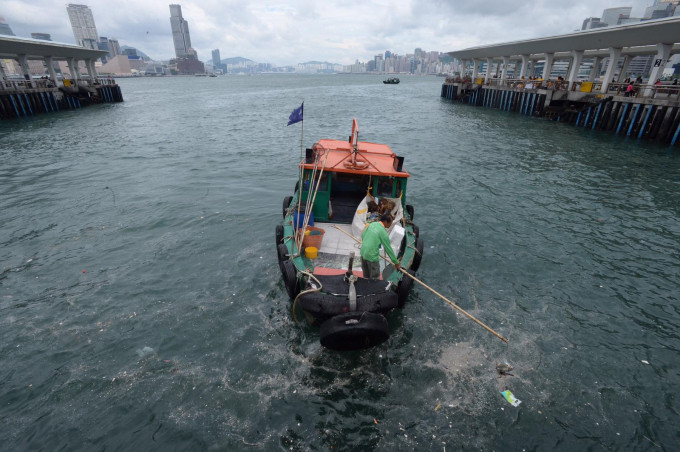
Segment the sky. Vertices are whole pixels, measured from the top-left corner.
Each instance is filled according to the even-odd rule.
[[[444,52],[497,43],[565,34],[580,30],[583,20],[589,17],[601,17],[603,9],[622,6],[632,6],[632,17],[641,17],[653,0],[628,0],[621,2],[606,0],[592,0],[509,2],[505,0],[342,0],[275,0],[265,1],[233,0],[179,0],[184,19],[188,21],[192,45],[202,61],[211,60],[211,50],[219,48],[222,59],[239,56],[258,62],[283,66],[312,61],[326,61],[339,64],[351,64],[358,60],[364,63],[387,50],[402,55],[414,52],[415,48]],[[87,0],[81,3],[91,7],[99,35],[118,39],[120,44],[135,47],[157,61],[175,57],[170,24],[169,1],[147,0]],[[17,36],[29,37],[32,32],[50,33],[54,41],[75,43],[66,8],[66,2],[50,0],[1,0],[0,12]]]

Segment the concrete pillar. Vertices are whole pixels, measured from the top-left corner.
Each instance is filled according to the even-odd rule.
[[[0,78],[1,76],[4,81],[6,79],[7,75],[5,71],[4,66],[2,63],[2,61],[0,61]]]
[[[572,58],[571,69],[568,75],[568,91],[571,91],[577,79],[579,70],[581,65],[584,51],[579,50],[571,50]]]
[[[480,61],[476,59],[474,59],[472,60],[473,64],[473,70],[472,77],[473,83],[476,83],[476,79],[478,78],[478,72]]]
[[[588,81],[593,82],[598,74],[599,74],[599,66],[601,61],[601,57],[595,57],[594,59],[593,66],[589,74]]]
[[[632,61],[633,57],[629,55],[625,55],[623,63],[617,79],[617,83],[622,81],[626,78],[626,74],[630,63]]]
[[[21,68],[22,72],[24,76],[25,80],[29,81],[31,80],[30,71],[28,66],[27,55],[23,54],[19,54],[18,56],[17,54],[17,59]]]
[[[96,69],[95,68],[94,64],[94,60],[90,58],[85,60],[86,68],[87,66],[88,73],[92,81],[94,81],[97,77]]]
[[[54,71],[53,57],[49,56],[50,57],[45,57],[45,63],[47,67],[50,77],[55,84],[55,86],[59,86],[55,70]]]
[[[490,82],[492,69],[493,67],[493,59],[491,58],[487,58],[487,66],[485,80],[485,84],[487,84]]]
[[[77,84],[77,82],[80,78],[80,76],[78,66],[78,62],[73,58],[69,58],[68,57],[67,62],[71,76],[71,80],[72,78]]]
[[[507,79],[508,71],[510,62],[510,58],[511,57],[506,56],[502,57],[503,64],[503,68],[501,76],[501,84],[504,85]]]
[[[612,82],[621,53],[622,49],[610,47],[609,50],[609,60],[603,83],[602,82],[601,93],[607,93],[609,85]]]
[[[657,51],[649,78],[648,85],[652,85],[658,79],[662,77],[664,69],[669,60],[671,51],[673,44],[669,44],[659,43],[657,46]],[[649,96],[653,93],[653,88],[647,88],[644,93],[645,96]]]
[[[526,76],[529,64],[529,55],[524,53],[521,57],[522,64],[520,73],[517,76],[517,78],[522,78],[520,77]]]
[[[552,67],[554,59],[554,53],[545,53],[545,64],[544,66],[542,78],[546,81],[548,79],[552,70]]]

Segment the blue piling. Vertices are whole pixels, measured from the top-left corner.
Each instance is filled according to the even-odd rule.
[[[679,135],[680,135],[680,124],[679,124],[677,129],[671,142],[671,146],[674,146],[677,140]]]
[[[637,115],[640,109],[641,104],[637,104],[635,107],[635,111],[632,113],[632,117],[630,123],[627,133],[627,136],[630,136],[632,130],[635,123],[636,118],[637,120]]]
[[[17,106],[14,98],[12,94],[10,94],[9,97],[13,106],[17,118],[21,117]]]
[[[650,105],[645,116],[645,118],[640,128],[638,135],[639,140],[642,136],[649,118],[653,107],[654,106]]]
[[[621,118],[616,130],[616,134],[619,134],[621,128],[625,119],[627,112],[631,104],[627,103],[626,103],[624,107],[624,110],[621,116]]]
[[[30,114],[33,115],[34,115],[34,111],[33,113],[31,102],[29,97],[27,93],[24,93],[24,98],[25,102]]]
[[[601,109],[603,104],[601,102],[598,106],[593,123],[591,129],[593,129],[594,130],[598,120]]]
[[[586,117],[584,122],[583,127],[586,127],[588,123],[590,116],[592,108],[593,107],[589,107],[587,112]]]

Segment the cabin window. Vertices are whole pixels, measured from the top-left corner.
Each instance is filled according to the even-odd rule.
[[[310,184],[315,184],[311,188],[313,190],[318,180],[318,171],[314,180],[315,181],[311,182],[311,177],[312,173],[311,171],[307,171],[304,176],[303,185],[303,191],[307,191],[310,189]],[[321,191],[328,191],[328,172],[322,175],[318,190]]]
[[[382,177],[378,179],[377,190],[377,197],[393,197],[393,193],[394,177]]]
[[[369,176],[349,173],[336,173],[332,173],[332,189],[334,195],[353,194],[358,194],[365,195],[369,184]]]

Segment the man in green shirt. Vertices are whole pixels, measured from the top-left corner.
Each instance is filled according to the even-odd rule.
[[[392,224],[392,217],[389,213],[385,213],[380,217],[380,221],[369,223],[367,225],[362,233],[361,260],[362,269],[364,278],[371,279],[379,279],[381,275],[379,258],[379,249],[381,244],[398,271],[401,267],[397,258],[392,248],[386,229],[389,229]]]

